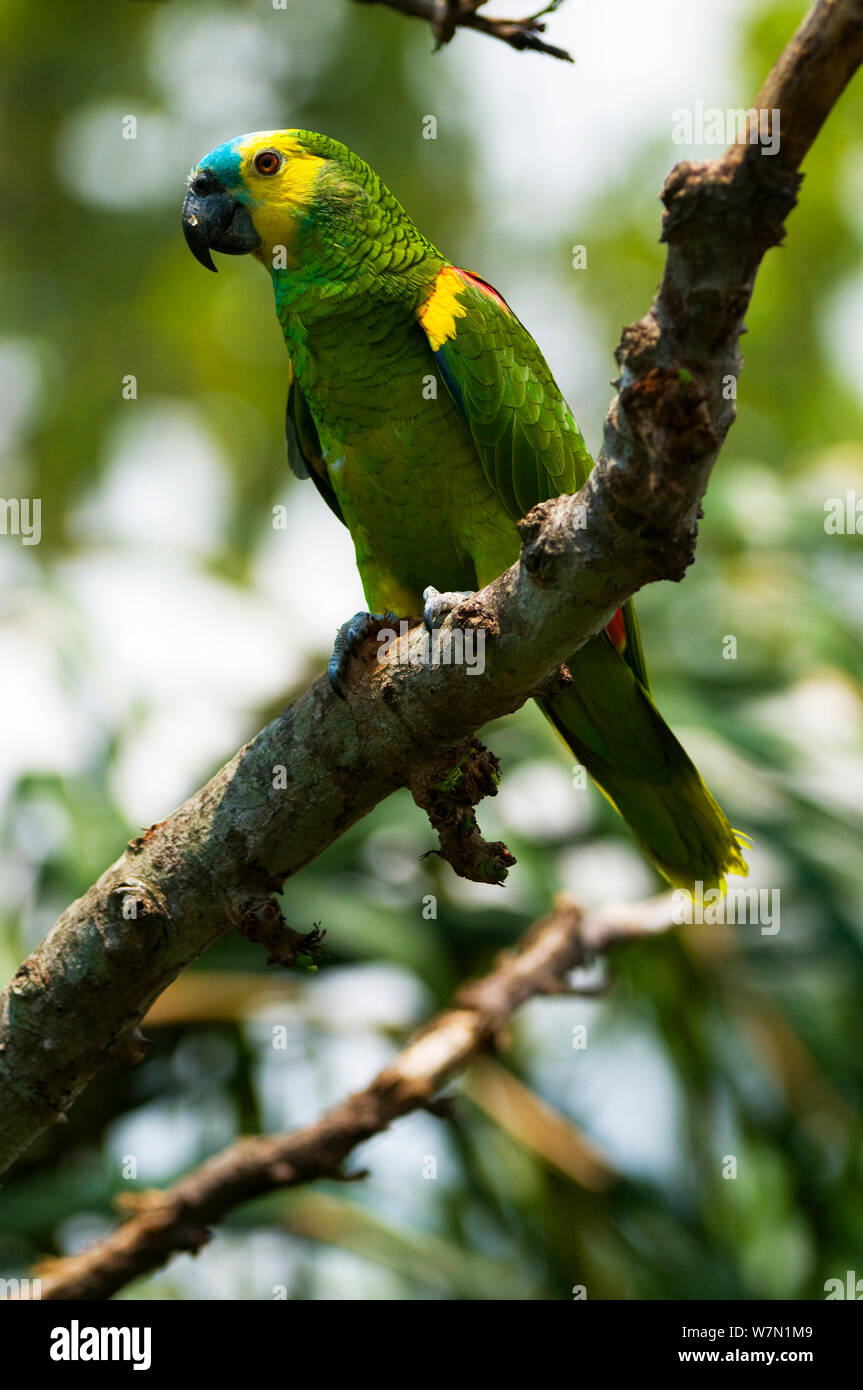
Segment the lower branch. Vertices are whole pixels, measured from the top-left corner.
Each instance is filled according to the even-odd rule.
[[[133,1280],[162,1266],[175,1252],[196,1252],[211,1238],[209,1229],[239,1204],[272,1191],[321,1179],[347,1180],[363,1174],[346,1174],[342,1165],[356,1147],[410,1111],[435,1108],[435,1097],[445,1082],[496,1042],[504,1026],[528,998],[566,992],[566,974],[607,948],[670,930],[671,900],[665,895],[641,904],[608,907],[589,915],[561,897],[551,913],[532,927],[515,950],[504,955],[490,974],[461,988],[452,1007],[425,1026],[366,1088],[336,1105],[311,1126],[287,1135],[241,1139],[166,1191],[129,1195],[120,1204],[135,1213],[109,1237],[79,1254],[45,1262],[39,1270],[42,1299],[106,1299]]]

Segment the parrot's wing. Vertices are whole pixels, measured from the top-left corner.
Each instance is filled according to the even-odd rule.
[[[309,421],[313,433],[306,428],[306,442],[304,446],[301,440],[296,422],[299,415],[302,422],[308,414],[305,400],[298,388],[292,365],[289,359],[288,370],[289,374],[285,421],[285,430],[288,460],[291,470],[297,478],[306,479],[311,475],[306,456],[306,452],[319,452],[319,444],[313,422]]]
[[[316,427],[306,400],[298,384],[292,367],[289,362],[289,382],[285,423],[288,460],[292,471],[299,479],[311,478],[320,494],[337,517],[344,523],[344,517],[335,493],[329,480]]]
[[[537,503],[559,495],[577,493],[591,470],[592,460],[577,425],[536,343],[497,291],[474,274],[447,265],[440,273],[431,294],[421,307],[418,316],[436,360],[441,377],[470,428],[487,479],[514,520],[520,519]],[[608,626],[608,636],[648,692],[650,688],[634,608],[628,601]]]
[[[539,501],[579,490],[593,465],[584,440],[535,342],[501,297],[490,285],[469,273],[447,266],[439,275],[432,293],[418,312],[443,379],[469,425],[488,480],[514,520],[520,519]]]

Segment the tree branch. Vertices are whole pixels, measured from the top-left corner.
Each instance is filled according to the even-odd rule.
[[[607,948],[671,929],[671,897],[665,895],[641,904],[611,907],[587,916],[574,904],[561,897],[550,914],[532,927],[514,951],[505,953],[488,976],[461,987],[452,1007],[425,1026],[366,1088],[337,1104],[312,1125],[291,1134],[240,1139],[166,1191],[128,1195],[120,1204],[135,1214],[108,1237],[75,1256],[44,1262],[40,1269],[42,1299],[105,1299],[137,1277],[157,1269],[176,1251],[196,1252],[209,1240],[210,1228],[239,1204],[272,1191],[321,1179],[349,1180],[362,1174],[345,1174],[343,1164],[356,1147],[410,1111],[435,1108],[435,1097],[444,1083],[495,1042],[504,1026],[525,1001],[538,995],[564,993],[566,974]],[[607,1181],[607,1172],[591,1157],[593,1180]]]
[[[669,249],[662,282],[648,315],[624,331],[617,353],[621,387],[608,413],[600,457],[581,493],[538,505],[521,524],[520,562],[458,609],[449,622],[486,631],[484,674],[462,665],[425,666],[423,631],[417,625],[397,644],[398,661],[375,662],[371,652],[353,663],[347,682],[348,703],[336,700],[323,678],[279,716],[173,815],[130,843],[124,855],[65,913],[0,996],[0,1172],[62,1114],[168,983],[225,931],[265,919],[272,934],[273,892],[386,796],[401,786],[423,787],[423,771],[473,756],[470,734],[561,679],[561,662],[607,623],[620,603],[650,581],[681,578],[692,558],[700,506],[712,466],[734,416],[725,383],[740,370],[739,340],[759,261],[783,237],[783,221],[795,203],[800,162],[863,55],[863,0],[818,0],[767,80],[757,101],[768,113],[780,108],[783,139],[775,156],[742,141],[708,164],[678,164],[665,183],[663,235]]]
[[[424,19],[431,25],[438,49],[449,42],[459,28],[472,29],[500,40],[519,51],[536,51],[567,62],[574,62],[568,51],[545,42],[540,36],[546,27],[542,17],[558,9],[563,0],[552,0],[536,13],[520,20],[490,18],[477,13],[487,0],[356,0],[357,3],[373,3],[382,4],[405,15]]]

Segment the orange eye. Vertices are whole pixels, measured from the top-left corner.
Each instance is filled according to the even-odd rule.
[[[263,175],[272,175],[276,173],[281,166],[282,160],[278,153],[272,150],[266,150],[258,153],[254,159],[254,166],[257,172]]]

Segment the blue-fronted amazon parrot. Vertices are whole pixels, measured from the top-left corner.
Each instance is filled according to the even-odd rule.
[[[579,429],[537,345],[500,294],[477,275],[456,267],[423,236],[371,167],[335,140],[307,131],[287,130],[244,135],[215,148],[192,170],[182,216],[186,240],[199,261],[215,270],[210,251],[254,255],[270,273],[289,358],[288,454],[295,473],[309,478],[350,532],[369,610],[440,617],[440,595],[481,588],[517,560],[520,546],[516,523],[537,502],[579,489],[593,464]],[[572,684],[540,704],[567,744],[622,815],[651,861],[676,886],[723,886],[726,873],[747,873],[737,836],[653,703],[633,605],[628,601],[607,627],[569,658]],[[423,390],[431,375],[442,384],[438,391]],[[343,640],[333,676],[344,658]]]

